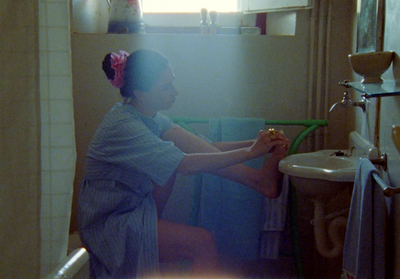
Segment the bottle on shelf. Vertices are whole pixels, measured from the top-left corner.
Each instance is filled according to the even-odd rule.
[[[200,31],[201,35],[207,35],[209,31],[209,28],[207,20],[208,16],[208,12],[206,8],[202,8],[200,12],[201,19],[200,26]]]
[[[210,22],[211,20],[210,27],[210,34],[215,35],[217,34],[217,22],[216,24],[218,16],[218,15],[217,11],[210,11],[209,16],[210,14]]]

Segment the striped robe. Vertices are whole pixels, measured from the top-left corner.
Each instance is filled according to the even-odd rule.
[[[92,278],[138,278],[157,275],[158,269],[157,220],[156,208],[152,192],[154,188],[153,181],[160,185],[164,185],[172,175],[185,154],[172,144],[174,143],[161,140],[162,134],[175,124],[169,118],[159,113],[152,118],[140,114],[133,106],[122,104],[117,104],[109,111],[92,139],[87,153],[84,177],[79,200],[79,212],[80,233],[83,245],[87,248],[90,255],[90,270]]]

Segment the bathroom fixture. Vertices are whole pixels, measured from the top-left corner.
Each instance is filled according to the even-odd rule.
[[[314,205],[314,210],[312,223],[314,227],[314,234],[317,251],[323,256],[327,258],[337,258],[342,252],[344,244],[344,233],[347,223],[347,212],[338,214],[333,217],[327,218],[325,204],[332,198],[353,185],[359,157],[353,156],[344,156],[352,151],[345,152],[334,150],[322,150],[315,152],[290,155],[280,161],[279,170],[288,175],[295,188],[310,198]]]
[[[89,260],[89,255],[85,248],[78,248],[71,253],[45,278],[50,279],[59,279],[72,278],[87,264]]]
[[[366,84],[359,82],[350,82],[346,80],[339,83],[341,85],[347,88],[353,89],[362,93],[362,97],[369,98],[385,97],[396,96],[400,95],[400,82],[395,80],[384,80],[382,83]]]
[[[400,126],[393,125],[392,128],[392,140],[398,152],[400,152]]]
[[[364,96],[361,101],[357,102],[353,102],[349,96],[349,93],[346,91],[344,91],[343,96],[343,98],[341,102],[336,102],[338,103],[333,104],[329,111],[330,112],[332,112],[335,107],[339,105],[340,106],[347,108],[348,107],[361,107],[363,111],[364,112],[365,112],[367,99]]]
[[[314,226],[314,232],[317,250],[323,256],[327,258],[333,258],[338,257],[342,253],[344,237],[343,233],[347,224],[347,217],[341,212],[337,214],[334,212],[332,217],[328,217],[325,213],[325,203],[353,185],[358,165],[359,158],[367,158],[372,161],[378,158],[378,150],[370,142],[366,140],[354,131],[349,134],[349,150],[322,150],[315,152],[296,154],[290,155],[280,161],[279,166],[279,170],[288,175],[295,188],[309,197],[314,204],[314,219],[312,222]],[[381,160],[375,162],[382,163]]]
[[[279,167],[280,171],[290,176],[290,178],[296,188],[308,196],[313,200],[328,200],[338,194],[346,188],[353,184],[357,167],[359,157],[355,156],[336,155],[339,154],[348,154],[339,152],[336,150],[321,150],[316,152],[305,153],[290,155],[280,161]]]
[[[378,174],[374,173],[372,175],[377,184],[382,188],[383,192],[386,197],[392,197],[395,195],[400,193],[400,188],[394,188],[389,186],[382,180]]]
[[[383,51],[379,52],[373,52],[350,54],[349,57],[350,63],[354,72],[363,77],[361,83],[380,83],[384,80],[381,77],[382,74],[387,71],[393,61],[394,53],[393,51]]]
[[[382,166],[383,170],[386,171],[387,169],[387,155],[386,153],[382,153],[381,157],[377,159],[370,159],[370,160],[372,164]]]

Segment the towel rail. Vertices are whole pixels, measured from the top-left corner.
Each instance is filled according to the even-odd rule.
[[[374,179],[382,189],[385,196],[388,197],[392,197],[395,195],[400,193],[400,188],[394,188],[387,185],[378,174],[374,173],[372,175]]]
[[[397,194],[400,193],[400,188],[394,188],[387,185],[378,174],[374,173],[373,172],[373,177],[378,184],[379,184],[382,189],[385,196],[388,197],[392,197]],[[377,159],[370,159],[370,160],[372,164],[382,166],[384,171],[388,170],[387,169],[387,155],[386,153],[382,153],[381,158]]]
[[[382,153],[381,158],[377,159],[370,159],[370,160],[372,164],[382,166],[384,171],[388,170],[387,169],[387,155],[386,153]]]
[[[328,121],[319,119],[306,119],[304,120],[266,120],[264,125],[274,125],[297,126],[301,126],[305,127],[304,130],[299,133],[293,140],[289,148],[288,153],[290,155],[296,153],[300,145],[305,138],[314,131],[318,129],[319,127],[323,127],[328,125]],[[210,119],[206,118],[202,118],[179,116],[172,116],[171,118],[173,121],[192,133],[196,133],[194,131],[188,124],[195,123],[208,123]]]

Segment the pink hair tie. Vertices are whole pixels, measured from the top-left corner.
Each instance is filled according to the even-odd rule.
[[[111,68],[113,68],[115,72],[113,80],[109,80],[114,87],[118,88],[122,88],[124,85],[124,70],[129,53],[126,52],[120,49],[119,54],[115,53],[111,53]]]

